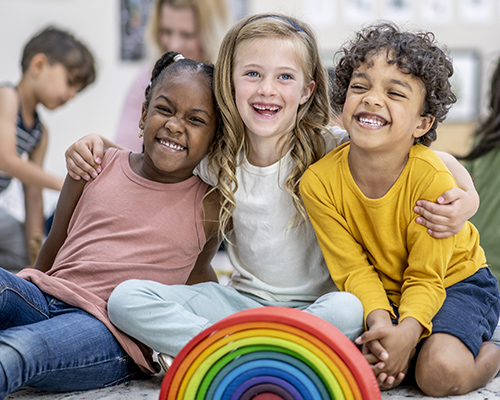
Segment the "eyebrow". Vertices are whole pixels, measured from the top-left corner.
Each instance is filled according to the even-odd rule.
[[[256,69],[260,69],[265,68],[265,65],[253,63],[247,63],[249,64],[245,64],[241,65],[241,68],[246,69],[254,68]],[[301,69],[297,69],[288,65],[283,64],[282,66],[279,66],[274,69],[278,70],[295,72],[295,73]]]
[[[391,78],[390,83],[402,86],[413,92],[411,85],[404,81],[403,81],[396,79],[392,79]],[[368,76],[366,73],[358,72],[354,72],[353,74],[353,78],[363,78],[369,80]]]

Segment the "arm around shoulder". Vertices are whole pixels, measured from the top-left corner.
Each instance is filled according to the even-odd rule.
[[[452,236],[458,233],[468,219],[472,217],[476,212],[479,206],[479,196],[474,186],[472,178],[468,172],[454,157],[447,153],[436,151],[435,153],[440,157],[454,177],[458,187],[444,192],[438,199],[437,204],[423,199],[418,201],[414,211],[422,215],[416,219],[418,223],[427,227],[430,235],[436,238],[444,238]]]

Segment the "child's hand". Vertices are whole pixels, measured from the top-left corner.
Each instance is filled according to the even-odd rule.
[[[101,171],[100,165],[104,152],[104,143],[100,136],[96,134],[90,134],[80,139],[68,148],[65,153],[66,163],[69,175],[75,180],[79,180],[82,178],[88,182],[91,178],[96,178]]]
[[[402,382],[408,369],[411,354],[416,344],[412,338],[413,336],[399,325],[388,325],[386,326],[371,328],[356,339],[356,343],[363,346],[363,354],[372,367],[372,369],[382,390],[387,390],[397,386]]]
[[[430,235],[436,238],[448,238],[458,233],[468,219],[474,215],[477,210],[479,203],[478,197],[459,188],[454,188],[442,194],[437,200],[437,204],[426,200],[418,200],[414,211],[421,215],[416,218],[416,222],[427,227]]]

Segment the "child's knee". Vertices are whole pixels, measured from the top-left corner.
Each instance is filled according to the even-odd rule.
[[[119,321],[124,314],[127,314],[127,309],[137,303],[136,296],[141,290],[139,288],[142,281],[138,280],[128,280],[121,283],[114,289],[109,298],[107,304],[108,314],[112,322]]]
[[[363,307],[361,301],[355,296],[347,292],[332,292],[322,297],[311,307],[306,310],[324,319],[336,327],[352,341],[358,337],[362,333],[364,326],[364,320]]]
[[[427,355],[419,354],[415,372],[415,379],[420,389],[428,396],[439,397],[462,394],[463,390],[462,385],[466,380],[464,378],[472,374],[473,360],[472,354],[470,354],[471,359],[459,361],[460,357],[456,358],[447,351],[431,351]]]

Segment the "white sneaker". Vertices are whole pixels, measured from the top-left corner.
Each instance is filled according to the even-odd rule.
[[[166,354],[162,353],[158,353],[158,361],[164,370],[166,373],[172,364],[174,359],[174,358]]]

